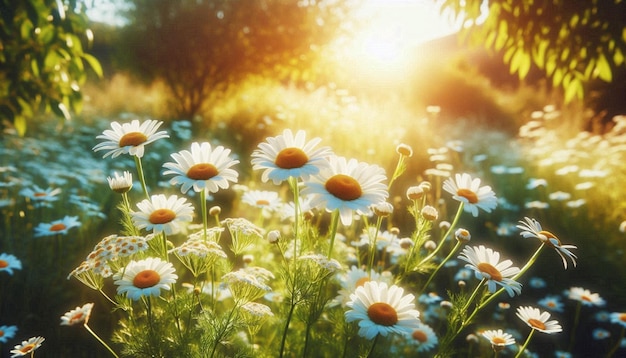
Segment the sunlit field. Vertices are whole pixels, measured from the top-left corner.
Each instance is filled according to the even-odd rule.
[[[626,357],[626,270],[623,263],[626,234],[626,117],[618,116],[601,131],[582,131],[583,116],[579,104],[555,105],[560,96],[524,87],[506,92],[495,89],[479,76],[464,78],[456,57],[441,62],[425,59],[433,47],[419,47],[412,40],[381,49],[389,23],[380,20],[347,45],[345,38],[329,50],[326,66],[336,66],[338,75],[334,83],[303,88],[253,76],[212,97],[205,114],[189,120],[168,117],[167,94],[161,84],[141,85],[123,74],[87,86],[85,112],[64,123],[41,117],[23,138],[7,130],[0,144],[0,356],[81,357]],[[464,95],[478,108],[474,113],[453,104]],[[421,96],[436,86],[430,79],[438,78],[437,96]],[[407,9],[392,9],[395,16]]]

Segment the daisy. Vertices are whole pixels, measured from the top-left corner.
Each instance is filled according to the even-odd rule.
[[[390,333],[407,334],[411,335],[416,329],[420,328],[419,311],[415,310],[414,295],[410,294],[404,295],[404,289],[395,285],[388,287],[386,283],[381,283],[374,281],[364,282],[364,285],[356,288],[355,292],[350,296],[350,300],[346,305],[352,309],[345,312],[345,317],[347,322],[359,321],[359,335],[371,340],[378,335],[386,336]]]
[[[505,260],[499,263],[500,254],[493,250],[482,245],[479,246],[465,247],[458,258],[469,263],[464,266],[473,270],[477,279],[486,279],[489,292],[494,293],[496,290],[496,285],[502,286],[511,297],[521,293],[521,284],[510,278],[520,272],[520,268],[512,267],[512,260]]]
[[[562,327],[557,323],[559,322],[555,320],[547,321],[550,317],[550,313],[546,312],[542,312],[537,308],[529,306],[523,307],[518,307],[516,315],[523,321],[531,328],[541,332],[550,334],[554,333],[558,333],[562,331]]]
[[[143,296],[160,296],[160,289],[170,290],[170,284],[175,283],[178,277],[175,273],[175,269],[171,263],[163,261],[159,258],[147,258],[147,259],[136,261],[132,261],[121,271],[114,275],[114,284],[118,285],[117,290],[118,294],[126,293],[127,297],[135,301],[139,300]]]
[[[382,279],[381,274],[372,269],[369,274],[363,269],[353,265],[346,273],[338,274],[338,279],[341,287],[338,292],[338,296],[334,300],[344,306],[350,301],[350,295],[355,291],[357,287],[363,286],[365,282],[374,281],[381,281]]]
[[[417,327],[412,333],[408,335],[412,345],[417,346],[416,352],[426,352],[432,350],[438,343],[438,339],[435,333],[431,327],[427,325],[422,323],[418,323]]]
[[[387,186],[383,183],[387,179],[384,171],[381,167],[360,162],[354,159],[347,160],[343,157],[331,156],[329,162],[330,167],[322,170],[318,175],[312,176],[310,181],[305,182],[305,188],[301,191],[303,195],[314,195],[310,204],[314,207],[325,207],[328,211],[338,210],[342,224],[348,226],[352,221],[352,212],[355,211],[359,214],[368,212],[371,205],[384,201],[388,196]]]
[[[478,178],[473,179],[469,174],[465,173],[461,174],[456,174],[455,179],[449,178],[443,183],[443,189],[453,195],[454,199],[464,203],[464,211],[469,212],[475,217],[477,217],[479,208],[487,212],[491,212],[497,205],[497,199],[490,186],[480,186],[481,180]]]
[[[122,177],[116,172],[114,172],[114,178],[110,177],[107,177],[107,180],[112,191],[119,193],[125,193],[131,190],[133,185],[132,174],[128,171],[124,171]]]
[[[57,235],[64,235],[68,233],[69,229],[81,226],[77,216],[74,217],[66,216],[63,219],[54,221],[50,223],[41,223],[35,228],[35,232],[34,236],[36,237]]]
[[[220,189],[227,189],[230,182],[236,183],[238,178],[238,172],[229,168],[240,162],[230,157],[231,150],[220,146],[212,148],[210,143],[206,142],[201,143],[195,142],[191,144],[191,151],[185,150],[170,155],[175,162],[164,163],[163,167],[167,169],[163,174],[166,175],[176,175],[170,180],[170,184],[175,185],[181,184],[181,193],[187,193],[192,187],[195,192],[200,192],[204,189],[210,193],[216,192]]]
[[[562,245],[559,239],[553,234],[551,232],[542,230],[541,224],[536,220],[525,216],[524,221],[519,221],[520,225],[516,227],[523,231],[519,234],[525,238],[536,238],[546,245],[554,248],[557,253],[561,256],[565,269],[567,269],[567,262],[566,257],[570,259],[576,268],[576,260],[577,256],[568,249],[576,249],[577,247],[573,245]]]
[[[17,327],[15,326],[11,326],[1,325],[0,328],[0,343],[5,343],[10,339],[14,337],[16,332],[17,332]]]
[[[277,192],[273,191],[253,190],[248,190],[243,193],[241,200],[245,204],[262,209],[264,214],[270,215],[270,213],[279,210],[282,206],[282,202]]]
[[[36,185],[31,188],[24,188],[18,193],[22,196],[29,198],[35,207],[49,207],[53,206],[50,203],[58,200],[58,194],[62,193],[60,188],[51,189],[51,188],[43,189]]]
[[[561,300],[560,296],[553,295],[549,295],[539,301],[538,302],[539,305],[551,311],[559,312],[563,312],[564,306]]]
[[[20,260],[18,258],[11,254],[2,253],[1,255],[0,253],[0,272],[4,271],[11,275],[13,275],[13,270],[16,269],[22,269],[22,265]]]
[[[115,121],[111,123],[112,130],[106,130],[95,138],[100,139],[106,140],[93,147],[92,151],[109,150],[103,157],[105,158],[110,155],[113,159],[122,154],[129,154],[141,158],[144,154],[144,146],[162,138],[170,138],[166,131],[157,132],[158,128],[162,125],[163,121],[150,120],[140,123],[138,119],[131,122],[121,124]]]
[[[140,229],[153,230],[154,234],[162,232],[168,235],[174,234],[180,231],[179,223],[192,221],[193,208],[190,203],[186,203],[186,198],[179,198],[175,194],[168,197],[162,194],[157,195],[152,195],[150,200],[146,199],[136,205],[141,210],[138,212],[131,212],[132,219],[135,225]]]
[[[291,177],[307,180],[310,175],[314,175],[319,173],[320,169],[328,166],[326,158],[332,154],[329,147],[314,148],[321,142],[321,138],[315,138],[307,142],[305,138],[307,134],[302,130],[296,131],[295,137],[290,129],[285,129],[282,134],[275,137],[267,138],[267,142],[259,143],[258,148],[252,154],[252,159],[253,169],[264,170],[261,178],[264,183],[271,179],[277,185]]]
[[[615,323],[621,325],[622,327],[626,327],[626,313],[619,312],[615,312],[610,314],[610,319],[611,323]]]
[[[515,340],[511,334],[503,332],[500,328],[499,330],[487,330],[482,332],[482,336],[489,340],[495,352],[496,351],[501,351],[505,347],[509,345],[515,344]]]
[[[37,336],[39,337],[32,337],[26,341],[22,341],[22,343],[13,347],[15,348],[9,352],[12,354],[11,358],[19,357],[28,355],[32,356],[35,350],[39,348],[45,339],[45,338]]]
[[[86,325],[88,323],[94,303],[87,303],[80,307],[78,306],[74,309],[65,313],[61,318],[61,322],[60,325],[66,325],[70,326],[78,324],[82,324]]]
[[[571,287],[568,293],[568,298],[581,302],[585,306],[605,306],[605,300],[600,297],[598,293],[591,293],[588,289],[584,289],[580,287]]]

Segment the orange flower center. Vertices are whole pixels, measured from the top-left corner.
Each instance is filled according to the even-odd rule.
[[[621,313],[620,315],[619,313],[618,319],[623,322],[626,322],[626,313]]]
[[[467,199],[469,203],[474,204],[478,203],[478,198],[476,194],[472,191],[468,189],[462,188],[457,191],[457,195],[463,197]]]
[[[502,345],[506,343],[506,340],[501,337],[493,337],[491,341],[493,345]]]
[[[502,276],[501,272],[492,265],[488,263],[482,262],[477,265],[477,267],[480,271],[489,275],[491,280],[497,281],[501,281],[502,280]]]
[[[292,147],[290,148],[286,148],[281,150],[276,157],[275,164],[279,167],[285,169],[290,169],[299,168],[303,166],[307,163],[309,159],[307,155],[299,148]]]
[[[119,142],[119,146],[121,147],[132,146],[137,146],[147,141],[147,139],[146,135],[140,132],[131,132],[122,136],[122,137]]]
[[[412,338],[421,343],[426,342],[428,338],[428,336],[423,331],[419,330],[415,330],[412,334]]]
[[[256,201],[256,205],[259,206],[269,206],[270,204],[271,203],[267,200],[263,199],[260,199]]]
[[[47,193],[45,192],[36,192],[38,193],[34,193],[33,196],[36,197],[43,197],[47,196]]]
[[[370,281],[370,278],[366,276],[357,280],[355,286],[358,287],[364,286],[365,283]]]
[[[398,322],[398,318],[396,310],[390,305],[386,303],[382,302],[378,302],[373,304],[368,308],[367,313],[372,322],[379,325],[386,326],[393,326]]]
[[[70,322],[74,322],[79,321],[82,319],[83,315],[83,313],[81,312],[76,313],[74,316],[71,317]]]
[[[155,224],[164,224],[170,222],[176,218],[176,216],[175,212],[169,209],[161,208],[163,209],[158,209],[151,213],[149,217],[149,219],[150,223]]]
[[[546,326],[545,325],[542,321],[536,319],[530,318],[528,321],[528,323],[532,326],[530,327],[536,328],[541,330],[545,330]]]
[[[35,346],[36,345],[31,343],[24,346],[20,349],[18,350],[23,353],[27,353],[33,350]]]
[[[8,262],[4,260],[0,260],[0,269],[5,268],[9,266],[9,263]]]
[[[201,164],[196,164],[191,167],[187,172],[187,177],[194,180],[208,180],[214,177],[219,173],[217,168],[213,165],[209,163],[199,163]]]
[[[581,300],[584,301],[588,302],[592,302],[592,300],[590,296],[584,294],[582,295],[581,296]]]
[[[551,232],[547,231],[540,231],[539,234],[545,236],[548,240],[547,239],[544,243],[551,246],[554,246],[550,241],[549,239],[554,239],[556,240],[558,245],[560,246],[561,244],[560,240],[553,234]]]
[[[49,230],[54,232],[61,231],[66,229],[66,225],[62,223],[56,223],[58,224],[53,224],[49,229]]]
[[[357,199],[362,196],[362,190],[360,185],[357,180],[347,175],[341,174],[337,174],[326,181],[325,187],[328,192],[334,196],[340,199],[345,201],[349,201]]]
[[[134,277],[133,282],[133,286],[142,289],[152,287],[159,283],[161,278],[157,272],[153,270],[145,270],[140,272]]]
[[[4,335],[4,331],[0,330],[0,337],[3,337]]]

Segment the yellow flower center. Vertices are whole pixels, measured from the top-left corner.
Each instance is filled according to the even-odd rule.
[[[134,277],[133,282],[133,286],[142,289],[152,287],[159,283],[161,278],[158,272],[151,270],[145,270],[140,272]]]
[[[581,296],[581,300],[584,301],[588,302],[592,302],[592,298],[589,296],[584,294],[582,295]]]
[[[161,208],[163,209],[158,209],[151,213],[149,217],[149,219],[150,223],[155,224],[163,224],[168,223],[175,219],[177,217],[176,216],[175,212],[169,209]]]
[[[386,303],[382,302],[376,302],[368,307],[367,314],[371,321],[378,325],[387,326],[393,326],[398,322],[398,318],[396,310],[390,305]]]
[[[626,313],[620,313],[618,317],[619,321],[626,322]]]
[[[547,231],[540,231],[539,234],[545,236],[548,240],[547,239],[544,243],[551,246],[554,246],[550,240],[548,239],[555,239],[558,245],[560,246],[561,244],[560,240],[553,234],[551,232]]]
[[[469,203],[474,204],[478,203],[478,199],[477,194],[470,190],[468,189],[462,188],[457,190],[457,195],[463,197],[467,199]]]
[[[341,174],[337,174],[326,181],[325,187],[328,192],[334,196],[344,201],[349,201],[357,199],[362,196],[362,190],[360,185],[357,180],[347,175]]]
[[[122,136],[122,137],[119,142],[119,146],[121,147],[132,146],[137,146],[147,141],[147,139],[146,135],[140,132],[131,132]]]
[[[187,177],[194,180],[208,180],[214,177],[219,174],[218,169],[213,165],[209,163],[199,163],[201,164],[196,164],[189,168],[187,172]]]
[[[70,318],[70,323],[73,323],[81,320],[83,316],[84,316],[82,312],[79,312]]]
[[[0,330],[0,337],[3,337],[4,335],[4,331]]]
[[[0,269],[5,268],[9,266],[9,263],[5,260],[0,260]]]
[[[491,280],[497,281],[501,281],[502,280],[502,276],[501,272],[492,265],[488,263],[482,262],[477,265],[477,267],[480,271],[489,275]]]
[[[421,343],[423,343],[427,341],[428,337],[426,333],[420,330],[415,330],[412,334],[412,338]]]
[[[27,353],[33,350],[35,346],[36,345],[32,343],[24,346],[20,349],[18,350],[22,353]]]
[[[493,337],[491,341],[492,344],[497,345],[502,345],[506,343],[506,340],[501,337]]]
[[[66,229],[66,225],[62,223],[56,223],[58,224],[54,224],[49,228],[49,232],[50,231],[56,232],[61,231]]]
[[[299,168],[303,166],[307,163],[309,159],[307,155],[299,148],[292,147],[290,148],[286,148],[281,150],[276,157],[275,164],[279,167],[283,169],[290,169]]]
[[[530,318],[528,321],[531,327],[536,328],[541,330],[545,330],[546,326],[545,325],[542,321],[536,319]]]
[[[260,199],[256,201],[256,205],[259,206],[269,206],[270,204],[271,203],[267,200],[263,199]]]
[[[364,286],[365,283],[370,281],[370,278],[366,276],[357,280],[355,284],[355,287],[359,287]]]
[[[47,196],[47,193],[45,192],[36,192],[38,193],[34,193],[33,196],[36,197],[43,197]]]

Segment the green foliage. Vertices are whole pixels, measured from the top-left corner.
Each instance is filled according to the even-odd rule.
[[[149,81],[158,79],[164,81],[171,93],[173,116],[189,118],[202,113],[208,97],[232,84],[256,74],[269,74],[279,80],[289,82],[307,82],[316,76],[311,69],[320,54],[319,48],[333,37],[340,26],[344,11],[344,4],[332,1],[321,1],[311,5],[303,2],[276,0],[269,1],[251,0],[226,1],[214,0],[192,1],[149,0],[133,0],[134,6],[127,15],[131,23],[125,29],[123,52],[127,57],[122,60],[131,70]]]
[[[0,119],[4,128],[10,121],[21,136],[26,132],[27,123],[42,107],[46,112],[51,111],[58,117],[66,120],[70,119],[70,111],[80,112],[82,106],[81,85],[86,81],[85,62],[97,75],[102,76],[102,70],[97,59],[84,51],[84,47],[94,36],[89,28],[84,4],[77,0],[0,0]]]
[[[566,103],[576,98],[583,99],[586,90],[585,86],[589,81],[597,79],[608,82],[612,81],[616,69],[624,66],[626,51],[626,26],[624,22],[626,3],[618,0],[569,1],[565,0],[524,2],[509,0],[498,0],[488,2],[488,15],[483,23],[477,26],[466,26],[463,32],[475,43],[479,43],[501,54],[511,73],[517,73],[520,79],[526,78],[533,66],[544,72],[547,77],[551,79],[552,85],[563,89]],[[462,16],[470,23],[477,23],[485,9],[481,9],[482,0],[472,0],[461,2],[454,0],[445,0],[442,4],[442,11],[452,11],[457,18]]]

